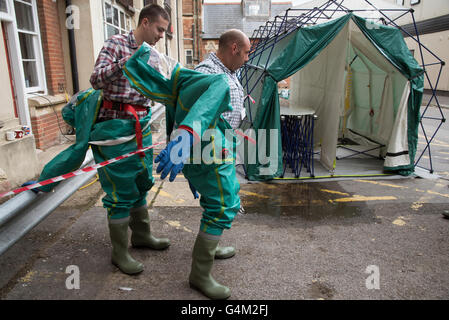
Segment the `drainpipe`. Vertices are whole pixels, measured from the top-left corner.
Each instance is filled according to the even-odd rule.
[[[181,39],[179,31],[180,20],[179,15],[179,5],[183,6],[182,5],[182,1],[177,1],[176,6],[176,18],[177,42],[177,48],[178,56],[177,61],[181,62],[180,43]],[[182,19],[181,17],[181,21],[182,23]]]
[[[79,90],[79,78],[77,64],[76,47],[75,38],[75,34],[73,28],[69,28],[68,31],[69,48],[70,54],[71,68],[72,78],[73,90],[73,94],[76,94]],[[72,5],[72,1],[70,0],[66,0],[66,8],[67,8]],[[69,15],[67,12],[67,17],[69,17]]]
[[[193,37],[193,61],[199,62],[198,48],[199,42],[197,42],[198,35],[197,31],[198,17],[198,8],[197,0],[193,0],[194,9],[194,23],[192,27],[193,29],[192,35]]]

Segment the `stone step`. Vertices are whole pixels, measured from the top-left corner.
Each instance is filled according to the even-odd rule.
[[[20,124],[18,119],[12,119],[8,120],[0,120],[2,121],[0,124],[2,126],[0,129],[0,143],[10,142],[6,140],[6,132],[10,131],[14,132],[16,130],[22,130],[22,126]]]

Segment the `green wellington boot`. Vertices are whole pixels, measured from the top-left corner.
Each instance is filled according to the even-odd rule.
[[[138,208],[134,208],[130,210],[130,218],[129,225],[132,231],[131,242],[133,247],[141,247],[150,248],[156,250],[162,250],[167,248],[171,245],[169,239],[165,238],[157,238],[152,235],[150,229],[150,220],[148,211],[145,205]]]
[[[192,254],[192,263],[191,272],[189,278],[189,283],[192,288],[196,289],[211,299],[226,299],[230,297],[231,293],[230,289],[216,282],[211,275],[211,271],[213,266],[216,248],[217,248],[219,240],[208,239],[200,233],[197,237],[195,243]]]
[[[217,246],[217,248],[215,254],[215,259],[226,259],[230,258],[234,256],[236,252],[234,247],[231,246],[227,247],[223,247]]]
[[[128,221],[122,223],[113,223],[109,222],[109,227],[110,235],[112,246],[112,263],[120,269],[123,273],[128,274],[136,274],[142,272],[144,268],[143,264],[137,261],[132,258],[128,251]]]

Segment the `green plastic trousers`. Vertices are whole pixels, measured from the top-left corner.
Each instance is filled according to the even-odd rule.
[[[147,97],[165,104],[166,108],[167,137],[176,129],[186,127],[192,130],[195,138],[195,145],[200,144],[202,150],[210,148],[209,156],[213,160],[219,159],[223,161],[208,161],[200,160],[184,166],[183,172],[185,176],[197,190],[201,194],[200,203],[204,210],[200,227],[203,232],[214,235],[221,235],[224,229],[229,229],[235,216],[240,208],[240,200],[238,194],[240,186],[236,176],[233,150],[234,138],[229,139],[226,134],[234,135],[231,127],[221,115],[223,112],[231,110],[229,88],[225,75],[215,75],[203,74],[193,70],[182,68],[175,62],[148,45],[144,44],[128,61],[124,67],[124,74],[134,88]],[[202,139],[209,128],[213,133],[210,139]],[[226,156],[223,156],[223,149],[227,149]],[[192,149],[192,159],[196,156]]]

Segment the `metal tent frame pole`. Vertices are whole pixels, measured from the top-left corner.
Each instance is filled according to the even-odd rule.
[[[433,166],[431,150],[431,144],[442,125],[446,120],[440,106],[437,95],[437,90],[441,75],[445,62],[441,59],[421,42],[414,14],[414,10],[405,8],[401,9],[394,8],[388,9],[379,9],[368,0],[363,0],[371,7],[368,9],[352,10],[344,6],[344,0],[328,0],[319,7],[298,9],[287,9],[284,15],[278,15],[258,28],[253,31],[250,56],[248,63],[242,70],[239,76],[247,95],[251,95],[257,85],[266,76],[270,74],[266,71],[270,64],[274,48],[281,40],[302,27],[315,24],[321,20],[331,20],[337,12],[353,13],[362,12],[379,12],[381,16],[378,20],[385,25],[390,25],[399,29],[402,33],[416,42],[419,48],[419,62],[424,71],[425,76],[431,90],[431,96],[425,108],[420,114],[420,127],[425,138],[426,144],[422,152],[415,159],[414,165],[427,170],[433,174]],[[409,33],[396,22],[407,14],[411,15],[415,32],[415,36]],[[426,116],[427,111],[433,100],[439,111],[441,118],[430,117]],[[439,121],[437,128],[430,136],[423,120]],[[428,73],[428,67],[441,65],[437,77],[433,82]],[[253,127],[254,115],[250,101],[246,101],[245,106],[248,111],[250,127]],[[421,164],[423,156],[426,152],[428,153],[430,167],[425,167]],[[436,62],[427,63],[424,55],[424,51],[436,60]],[[402,13],[394,18],[389,17],[389,13]],[[263,69],[263,72],[257,76],[257,69]],[[254,80],[253,86],[249,84]],[[256,74],[256,78],[252,79]]]

